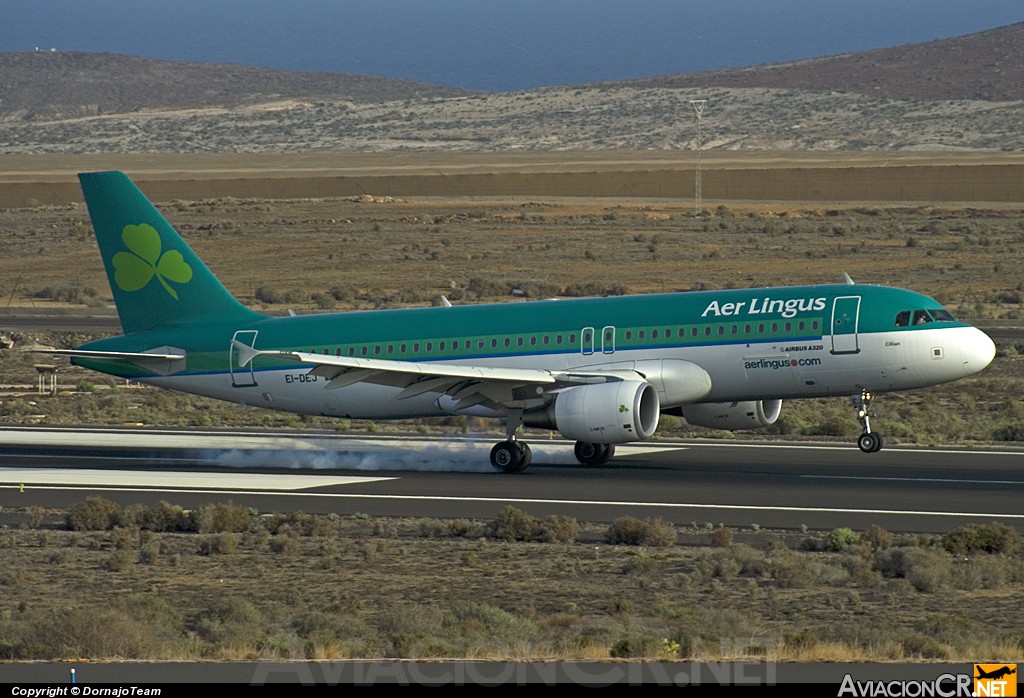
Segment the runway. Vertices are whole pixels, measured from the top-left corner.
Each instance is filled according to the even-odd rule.
[[[605,466],[585,468],[576,464],[568,441],[532,439],[534,462],[526,472],[513,476],[494,472],[486,459],[493,438],[378,437],[219,431],[0,429],[0,505],[63,507],[97,494],[123,503],[171,501],[187,508],[227,499],[263,511],[289,511],[407,517],[490,518],[509,504],[537,516],[560,514],[591,522],[608,522],[621,516],[658,517],[682,525],[793,529],[867,528],[874,523],[890,530],[940,533],[970,523],[999,521],[1024,531],[1024,452],[981,448],[955,449],[888,448],[877,454],[864,454],[851,444],[792,444],[721,441],[650,442],[619,447],[616,458]]]

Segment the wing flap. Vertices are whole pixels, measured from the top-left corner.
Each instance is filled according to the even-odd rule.
[[[240,364],[244,366],[257,357],[290,361],[314,365],[317,375],[333,378],[342,377],[349,370],[360,369],[381,374],[405,374],[412,377],[426,376],[522,383],[527,384],[540,383],[544,384],[557,382],[551,371],[534,369],[486,367],[457,364],[408,362],[384,359],[370,359],[355,357],[343,357],[302,352],[255,350],[235,340],[234,343],[239,352]],[[370,378],[362,378],[374,382],[391,382]],[[337,368],[333,377],[326,369]]]

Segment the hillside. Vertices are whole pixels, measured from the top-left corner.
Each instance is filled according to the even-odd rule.
[[[1010,101],[1024,99],[1024,22],[987,31],[954,38],[864,52],[845,54],[795,62],[691,74],[682,74],[627,81],[623,83],[637,88],[693,88],[697,87],[768,88],[819,91],[841,91],[894,99]]]
[[[748,150],[1023,151],[1021,106],[1024,101],[1024,50],[1024,22],[964,37],[778,65],[506,93],[476,93],[414,82],[345,74],[296,73],[233,65],[181,63],[106,54],[62,53],[0,54],[0,153],[259,153],[460,151],[694,150],[698,144],[691,99],[708,99],[700,145],[706,150]]]
[[[0,52],[0,120],[19,119],[42,120],[153,110],[222,107],[290,100],[360,103],[464,95],[469,91],[405,80],[338,73],[291,72],[241,65],[179,62],[113,54],[76,52]]]

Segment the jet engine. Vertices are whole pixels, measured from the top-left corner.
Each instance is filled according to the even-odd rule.
[[[773,424],[778,418],[781,412],[782,400],[777,400],[697,404],[685,405],[680,408],[681,415],[692,425],[729,430],[738,430],[753,429]]]
[[[525,426],[557,430],[563,437],[583,442],[601,444],[614,444],[647,439],[656,431],[660,414],[660,402],[656,388],[648,382],[624,380],[566,388],[558,393],[553,402],[543,408],[526,411],[523,416]]]

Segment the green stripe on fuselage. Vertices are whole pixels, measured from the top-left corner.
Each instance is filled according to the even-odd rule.
[[[858,334],[893,331],[896,314],[906,310],[942,308],[935,300],[908,290],[862,285],[827,285],[756,289],[749,289],[388,310],[270,318],[242,325],[206,323],[93,341],[80,348],[113,351],[141,351],[160,346],[173,346],[188,352],[186,373],[227,372],[230,341],[237,330],[256,331],[256,348],[350,355],[359,357],[425,361],[487,360],[492,358],[587,353],[589,342],[581,342],[582,332],[591,329],[593,355],[610,354],[610,342],[602,344],[607,328],[614,328],[614,353],[678,347],[771,342],[819,338],[829,335],[834,299],[860,296]],[[141,377],[152,373],[123,363],[79,359],[77,363],[103,372]],[[296,365],[260,359],[258,369]],[[941,323],[947,327],[964,323]]]

